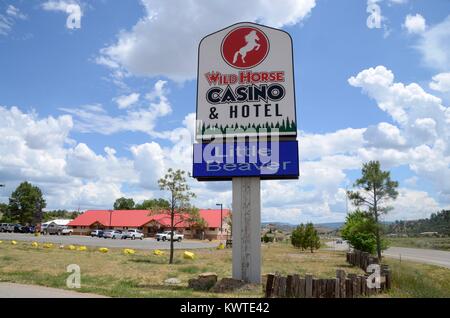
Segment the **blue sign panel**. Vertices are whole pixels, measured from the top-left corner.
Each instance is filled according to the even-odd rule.
[[[235,142],[219,143],[215,142],[198,144],[194,144],[194,152],[193,177],[199,180],[231,180],[232,177],[259,177],[262,179],[298,179],[299,175],[298,148],[298,141],[279,141],[275,142],[261,141],[246,142]]]

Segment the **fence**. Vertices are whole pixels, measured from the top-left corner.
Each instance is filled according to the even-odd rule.
[[[379,264],[379,260],[377,257],[373,256],[369,253],[354,249],[353,252],[349,252],[346,254],[346,258],[347,262],[355,266],[357,266],[366,271],[369,265],[374,264]]]
[[[368,274],[364,275],[348,274],[342,269],[336,270],[336,278],[330,279],[317,279],[310,275],[306,275],[303,279],[298,275],[289,275],[285,277],[275,274],[268,274],[265,289],[265,297],[312,298],[352,298],[370,296],[390,289],[391,285],[391,276],[388,270],[381,271],[380,284],[380,288],[369,288],[367,282],[372,279]]]

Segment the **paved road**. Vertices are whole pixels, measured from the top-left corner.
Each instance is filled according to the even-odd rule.
[[[391,247],[382,253],[384,255],[393,258],[413,261],[431,264],[445,267],[450,268],[450,252],[444,251],[425,249],[408,248],[400,247]]]
[[[83,293],[77,293],[79,292],[65,290],[46,287],[31,285],[26,285],[11,283],[0,283],[0,298],[105,298],[105,296]]]
[[[450,268],[450,252],[444,251],[435,250],[427,249],[407,248],[401,247],[391,247],[383,252],[383,255],[391,258],[414,261],[424,263],[441,266],[448,268]],[[350,249],[346,243],[341,244],[337,244],[333,241],[331,242],[327,242],[328,248],[330,250],[337,250],[344,251]]]
[[[134,240],[129,239],[125,240],[118,240],[99,238],[94,238],[87,236],[80,236],[76,235],[70,236],[44,235],[37,237],[31,234],[9,233],[0,233],[0,240],[11,240],[47,243],[70,245],[81,245],[114,248],[152,249],[170,249],[170,244],[168,241],[164,242],[158,242],[154,239],[148,238],[141,240]],[[174,242],[175,249],[191,249],[208,248],[217,246],[218,242],[204,242],[187,240],[180,242]]]

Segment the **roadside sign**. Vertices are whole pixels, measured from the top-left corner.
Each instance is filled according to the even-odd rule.
[[[281,136],[297,136],[294,83],[292,41],[288,33],[280,30],[252,23],[239,23],[207,36],[200,42],[199,50],[197,99],[197,140],[207,140],[215,137],[252,136],[270,136],[275,134]]]
[[[234,177],[259,177],[263,180],[272,179],[297,179],[299,175],[298,150],[298,145],[297,141],[264,142],[250,141],[245,142],[227,143],[206,143],[194,145],[194,154],[193,177],[201,181],[231,180]]]
[[[299,179],[299,169],[297,131],[292,44],[292,40],[287,32],[253,23],[244,22],[236,24],[206,36],[200,43],[198,65],[196,139],[198,143],[194,144],[193,175],[198,181],[232,180],[233,263],[232,268],[233,278],[259,284],[261,280],[261,179]]]

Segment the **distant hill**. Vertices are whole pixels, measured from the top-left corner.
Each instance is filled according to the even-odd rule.
[[[280,230],[284,232],[290,232],[297,227],[297,224],[295,225],[289,223],[275,222],[262,222],[261,227],[264,228],[271,227],[274,229]],[[343,222],[337,222],[335,223],[324,223],[314,224],[314,226],[318,231],[320,233],[327,233],[332,232],[340,228],[343,224]]]
[[[336,230],[340,228],[344,225],[344,222],[333,222],[329,223],[319,223],[314,225],[318,227],[329,228],[335,230]]]
[[[450,236],[450,210],[444,210],[437,213],[433,213],[429,218],[416,220],[400,221],[396,221],[386,226],[386,233],[391,234],[398,234],[417,235],[423,232],[437,232],[440,234]]]

